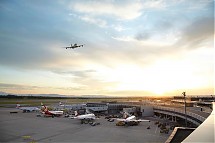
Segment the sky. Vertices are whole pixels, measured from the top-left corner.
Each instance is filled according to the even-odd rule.
[[[9,93],[20,94],[52,94],[75,95],[95,95],[118,96],[170,96],[181,95],[182,92],[186,91],[187,95],[209,95],[214,94],[214,24],[214,0],[101,0],[1,0],[0,3],[0,91]],[[81,44],[85,46],[75,49],[68,49],[62,48],[74,43]]]

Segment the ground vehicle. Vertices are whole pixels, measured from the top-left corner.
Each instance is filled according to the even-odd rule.
[[[120,121],[116,123],[116,126],[125,126],[125,122]]]

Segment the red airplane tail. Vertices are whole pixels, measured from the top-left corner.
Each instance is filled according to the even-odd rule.
[[[44,111],[47,112],[49,111],[47,107],[44,105]]]
[[[44,112],[48,112],[49,111],[47,107],[48,106],[45,106],[42,102],[41,104],[42,108],[40,109]]]

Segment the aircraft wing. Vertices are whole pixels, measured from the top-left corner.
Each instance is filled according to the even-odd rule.
[[[55,115],[62,115],[63,113],[63,111],[48,111],[51,113]]]
[[[37,107],[35,107],[34,110],[39,111],[41,110]]]
[[[120,121],[125,122],[127,120],[125,119],[119,119],[118,117],[117,121]]]
[[[150,122],[150,120],[144,120],[140,119],[136,120],[133,119],[129,121],[141,122]]]
[[[41,109],[34,107],[22,107],[19,109],[23,110],[32,111],[36,111]]]
[[[133,119],[129,120],[123,119],[117,119],[117,121],[128,122],[133,122],[131,121],[136,122],[150,122],[150,120],[145,120],[139,119],[137,120]]]
[[[77,117],[75,116],[70,116],[67,118],[73,119],[77,119]]]
[[[27,107],[23,109],[26,110],[27,110],[31,112],[35,109],[31,107]]]

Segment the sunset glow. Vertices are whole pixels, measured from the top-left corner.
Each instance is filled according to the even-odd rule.
[[[76,95],[96,95],[119,96],[156,96],[177,95],[186,90],[188,94],[203,95],[209,95],[214,94],[214,0],[204,0],[174,1],[160,0],[114,1],[91,1],[77,0],[69,1],[65,0],[59,1],[55,0],[39,1],[16,0],[12,1],[0,1],[0,15],[1,19],[0,26],[0,92],[19,94],[53,94]],[[80,44],[84,44],[84,46],[76,49],[68,49],[62,48],[75,43]]]

